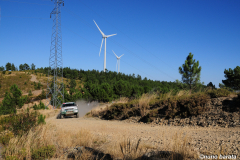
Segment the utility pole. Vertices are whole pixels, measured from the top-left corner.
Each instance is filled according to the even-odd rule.
[[[48,77],[47,86],[47,90],[46,99],[47,97],[48,102],[47,107],[49,104],[52,105],[55,109],[55,107],[59,107],[63,102],[64,104],[64,92],[63,75],[63,71],[62,50],[62,44],[61,23],[61,5],[65,6],[64,5],[64,1],[60,0],[51,0],[54,1],[54,8],[52,12],[50,13],[50,17],[51,19],[53,15],[53,23],[51,41],[50,56],[49,60]],[[49,94],[50,95],[52,96],[51,100],[48,99]]]

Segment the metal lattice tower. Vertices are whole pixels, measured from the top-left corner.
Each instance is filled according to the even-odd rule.
[[[61,23],[61,5],[62,3],[64,7],[64,1],[60,0],[51,0],[54,1],[54,8],[53,10],[50,14],[50,19],[53,15],[53,23],[51,41],[50,55],[49,62],[48,78],[47,85],[47,90],[46,99],[47,97],[48,102],[47,106],[50,104],[54,106],[55,107],[60,106],[64,101],[64,94],[63,75],[63,71],[62,50],[62,44]],[[50,95],[52,96],[51,100],[48,99],[49,94]]]

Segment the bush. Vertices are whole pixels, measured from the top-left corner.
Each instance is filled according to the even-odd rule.
[[[7,145],[8,144],[10,139],[15,136],[14,135],[11,131],[6,130],[6,131],[1,132],[0,135],[0,143],[4,145]]]
[[[49,146],[44,146],[34,150],[32,150],[32,154],[31,158],[35,160],[45,160],[47,158],[52,158],[56,150],[55,146],[51,145],[47,145]]]
[[[10,74],[11,74],[11,72],[7,73]]]
[[[42,123],[44,118],[44,123],[45,121],[45,117],[41,117],[40,116],[40,115],[39,112],[29,112],[29,108],[28,110],[22,113],[18,114],[12,114],[8,116],[4,117],[3,116],[0,120],[0,125],[1,125],[3,130],[5,131],[7,130],[11,131],[14,135],[23,135],[23,134],[28,132],[31,128],[37,126],[37,125]],[[40,117],[40,119],[40,120],[37,119]]]
[[[166,101],[168,110],[167,108],[166,114],[167,118],[173,118],[177,116],[180,116],[181,118],[185,118],[199,115],[207,111],[210,108],[206,107],[207,99],[209,98],[207,95],[203,94],[196,94],[189,97],[186,97],[178,100],[170,99],[169,99]]]
[[[34,87],[37,91],[38,88],[38,90],[43,86],[39,81],[37,85],[34,81]]]
[[[42,91],[40,97],[41,99],[45,99],[46,98],[46,94],[44,90],[42,88]]]
[[[13,102],[11,96],[12,95],[8,92],[6,92],[4,98],[0,107],[0,115],[4,115],[14,113],[16,113],[16,107]]]
[[[221,89],[212,90],[207,92],[210,96],[212,98],[225,97],[229,96],[231,92],[230,91],[226,89],[220,88]]]
[[[27,85],[26,81],[24,84],[25,85]]]
[[[4,74],[7,72],[5,71],[1,72]]]
[[[34,104],[36,105],[33,106],[34,110],[46,109],[45,108],[45,106],[43,102],[42,104],[41,100],[39,105]],[[48,108],[47,107],[47,109],[48,109]]]
[[[28,95],[28,96],[32,96],[33,95],[31,90],[29,90]],[[25,83],[26,83],[26,82],[25,81]]]
[[[37,121],[38,125],[41,124],[46,124],[45,120],[46,116],[43,116],[42,114],[38,116],[38,123]]]

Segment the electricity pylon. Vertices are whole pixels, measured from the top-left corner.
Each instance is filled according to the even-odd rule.
[[[60,0],[51,0],[54,1],[54,8],[52,12],[50,14],[50,18],[51,18],[53,14],[53,23],[51,41],[50,55],[49,62],[48,76],[47,87],[47,92],[46,97],[48,101],[47,107],[50,103],[53,107],[57,107],[61,105],[64,101],[64,91],[63,76],[63,72],[62,51],[62,44],[61,23],[61,5],[62,3],[64,7],[64,1]],[[51,95],[51,100],[48,99],[49,95]]]

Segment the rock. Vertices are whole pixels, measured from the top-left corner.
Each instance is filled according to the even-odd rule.
[[[74,159],[78,157],[81,157],[81,154],[85,151],[90,151],[92,154],[92,159],[95,160],[112,160],[114,159],[110,156],[112,155],[106,154],[104,154],[104,153],[93,149],[88,147],[80,146],[81,147],[70,148],[65,151],[66,152],[65,154],[65,158],[72,158]]]

